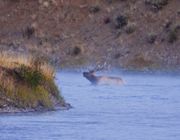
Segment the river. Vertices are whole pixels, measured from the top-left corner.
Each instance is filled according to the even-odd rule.
[[[86,79],[82,77],[81,73],[65,72],[57,72],[56,81],[61,88],[62,93],[67,102],[71,104],[73,108],[69,110],[59,111],[54,111],[41,113],[9,114],[4,114],[0,116],[0,140],[180,140],[180,76],[171,74],[170,75],[162,74],[119,73],[114,74],[122,77],[125,81],[125,85],[121,86],[106,85],[94,86],[89,83]],[[111,74],[110,72],[105,74]]]

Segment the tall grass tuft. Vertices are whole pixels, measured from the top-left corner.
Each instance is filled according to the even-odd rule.
[[[2,100],[6,103],[5,106],[9,106],[17,108],[28,109],[36,109],[40,108],[53,109],[55,104],[61,105],[65,105],[65,101],[64,100],[61,96],[58,89],[55,84],[54,81],[54,73],[55,71],[52,66],[45,61],[40,57],[37,57],[30,55],[21,54],[5,52],[1,52],[0,55],[0,100]],[[0,109],[3,106],[1,105]]]
[[[55,71],[53,67],[45,60],[44,59],[43,57],[39,57],[31,55],[25,54],[16,53],[8,52],[0,52],[0,66],[3,67],[9,68],[11,69],[21,66],[25,65],[24,66],[32,68],[37,70],[43,73],[43,76],[44,74],[47,78],[51,78],[54,77],[54,73]]]

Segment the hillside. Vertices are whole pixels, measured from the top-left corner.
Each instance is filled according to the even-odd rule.
[[[179,0],[33,0],[29,1],[25,0],[0,0],[0,28],[0,46],[1,50],[7,50],[19,52],[25,52],[41,54],[51,60],[53,63],[62,67],[74,67],[106,62],[113,67],[135,68],[139,69],[150,68],[155,69],[180,68],[180,12],[179,8],[180,2]]]

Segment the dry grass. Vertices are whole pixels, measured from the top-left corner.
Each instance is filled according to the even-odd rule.
[[[15,88],[14,84],[14,80],[11,78],[7,76],[7,73],[0,69],[0,86],[1,90],[6,90],[7,88],[9,92],[13,91]]]
[[[8,68],[12,69],[21,66],[19,65],[23,65],[29,67],[35,67],[39,69],[37,70],[40,70],[43,74],[44,75],[48,78],[50,78],[54,77],[54,73],[55,71],[53,67],[48,63],[40,57],[38,57],[31,55],[17,53],[7,52],[1,52],[0,55],[0,66],[7,68]]]
[[[18,108],[29,108],[33,109],[44,108],[53,109],[54,105],[54,101],[52,99],[54,97],[55,101],[59,104],[65,104],[64,100],[59,93],[59,91],[54,82],[54,71],[53,67],[46,62],[41,59],[42,58],[35,57],[28,55],[17,54],[5,52],[4,52],[0,54],[0,99],[3,99],[4,102],[9,105]]]

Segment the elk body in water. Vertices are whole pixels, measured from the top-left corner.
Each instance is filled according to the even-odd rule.
[[[109,84],[122,85],[123,84],[123,80],[121,78],[117,77],[103,76],[96,76],[94,71],[89,71],[91,72],[83,72],[83,76],[87,79],[93,84],[95,85],[102,84]]]

